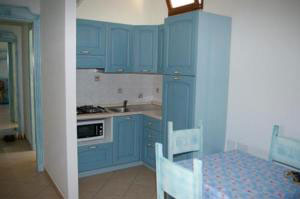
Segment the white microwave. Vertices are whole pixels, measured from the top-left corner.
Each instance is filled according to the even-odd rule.
[[[105,135],[105,131],[104,120],[89,120],[87,121],[78,121],[77,124],[77,137],[78,141],[88,141],[100,139],[104,139]]]

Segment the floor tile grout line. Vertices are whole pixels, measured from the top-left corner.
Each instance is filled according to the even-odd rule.
[[[133,185],[137,178],[138,174],[138,172],[135,177],[134,178],[134,179],[130,185],[129,185],[127,190],[126,190],[122,196],[122,197],[126,196],[126,195],[130,189]]]
[[[106,184],[110,182],[112,178],[116,173],[116,171],[113,171],[113,174],[109,177],[107,178],[109,178],[107,182],[102,184],[99,188],[100,189],[96,191],[94,195],[93,193],[94,196],[91,197],[91,199],[95,199],[96,195],[103,189]]]

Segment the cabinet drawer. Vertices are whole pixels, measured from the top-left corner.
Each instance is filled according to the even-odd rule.
[[[144,128],[150,128],[157,131],[161,131],[161,120],[158,120],[150,117],[144,116]]]
[[[97,145],[93,145],[78,147],[78,168],[79,172],[81,172],[88,171],[110,166],[112,165],[112,144],[101,144]]]
[[[77,68],[83,68],[81,69],[88,68],[105,68],[106,66],[106,57],[102,56],[98,56],[82,55],[78,55],[77,53]]]

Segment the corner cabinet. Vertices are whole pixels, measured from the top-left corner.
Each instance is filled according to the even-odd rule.
[[[131,116],[127,116],[115,117],[114,120],[113,128],[114,133],[113,138],[114,139],[113,146],[113,164],[115,165],[133,162],[139,161],[140,159],[140,148],[142,132],[142,123],[141,116],[139,115],[129,115]]]
[[[115,72],[119,73],[126,72],[131,72],[132,60],[133,30],[133,26],[120,24],[111,24],[111,22],[108,26],[107,37],[107,48],[108,54],[107,67],[105,68],[105,72]]]
[[[156,142],[163,143],[162,136],[162,131],[161,120],[159,120],[146,116],[144,116],[143,127],[143,144],[142,159],[146,165],[152,168],[155,168],[155,162],[156,164],[155,157],[155,144]]]
[[[77,21],[77,68],[106,68],[106,31],[107,23],[95,21],[79,19]]]
[[[158,26],[135,26],[134,31],[134,42],[133,49],[134,57],[133,55],[134,61],[134,65],[133,72],[144,73],[153,73],[157,72],[157,68],[158,46]]]
[[[178,15],[166,18],[164,28],[165,26],[165,36],[164,47],[165,45],[164,54],[164,74],[173,75],[195,75],[196,66],[197,46],[198,41],[196,37],[197,35],[197,31],[196,27],[197,25],[197,13],[192,12],[182,15]]]

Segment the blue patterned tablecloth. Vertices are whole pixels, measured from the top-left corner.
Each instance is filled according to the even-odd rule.
[[[293,183],[291,179],[287,179],[284,174],[289,170],[284,167],[268,161],[261,159],[240,151],[229,151],[231,152],[220,153],[207,156],[203,158],[203,177],[204,185],[203,189],[204,195],[204,199],[224,199],[274,199],[300,199],[300,185]],[[194,167],[191,159],[177,162],[180,165],[190,170]]]

